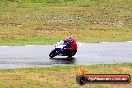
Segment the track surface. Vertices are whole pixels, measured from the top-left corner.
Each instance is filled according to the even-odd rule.
[[[44,45],[26,46],[1,46],[0,49],[0,68],[5,68],[3,69],[10,68],[18,68],[27,67],[42,66],[46,66],[63,65],[70,64],[74,65],[91,64],[102,64],[117,63],[132,62],[132,42],[114,42],[110,43],[84,43],[78,48],[78,52],[77,53],[72,60],[66,60],[66,57],[58,56],[53,59],[49,59],[49,56],[48,56],[51,50],[54,49],[54,45]]]

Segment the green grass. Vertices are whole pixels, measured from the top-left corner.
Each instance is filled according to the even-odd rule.
[[[128,41],[132,40],[132,9],[131,4],[132,4],[131,0],[78,0],[1,0],[0,3],[0,40],[1,44],[0,45],[17,45],[34,44],[47,44],[47,43],[44,39],[50,38],[51,41],[49,43],[53,43],[60,38],[60,39],[64,39],[66,36],[71,34],[75,36],[76,36],[77,40],[81,42],[90,42],[111,41],[109,42],[118,41]],[[22,40],[30,40],[30,42],[24,41]],[[5,42],[10,42],[10,44],[9,44]],[[18,43],[13,43],[16,41]],[[38,43],[37,41],[38,38]],[[39,42],[42,41],[44,42]]]
[[[57,87],[64,88],[79,88],[82,86],[80,86],[76,83],[76,79],[75,78],[78,71],[79,66],[55,66],[51,67],[41,67],[29,68],[11,69],[6,69],[0,70],[0,87],[5,88],[41,88],[59,88]],[[87,74],[128,74],[132,75],[132,63],[126,63],[122,64],[103,64],[91,65],[87,65],[81,66],[85,69]],[[118,88],[116,87],[123,88],[130,88],[132,84],[132,83],[128,84],[88,84],[83,86],[81,87],[87,88]]]
[[[22,45],[33,45],[31,44],[39,45],[48,44],[52,44],[57,43],[55,42],[63,39],[57,38],[29,38],[27,39],[23,39],[9,40],[1,40],[0,43],[1,46],[8,45],[9,46]]]

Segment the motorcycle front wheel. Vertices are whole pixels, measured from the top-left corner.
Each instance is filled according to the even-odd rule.
[[[49,57],[52,58],[53,58],[57,55],[55,50],[54,50],[50,52]]]

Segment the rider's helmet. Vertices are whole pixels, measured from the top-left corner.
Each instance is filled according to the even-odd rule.
[[[70,41],[71,43],[74,39],[73,36],[68,36],[69,43]]]

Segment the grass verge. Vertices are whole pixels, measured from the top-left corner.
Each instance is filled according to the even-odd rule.
[[[14,69],[10,69],[0,70],[0,87],[5,88],[60,88],[79,88],[82,86],[79,86],[76,82],[75,78],[77,73],[77,68],[80,66],[54,66],[52,67],[42,67],[28,68]],[[82,67],[85,69],[86,69],[87,73],[102,74],[128,74],[132,75],[132,63],[126,63],[122,64],[108,64],[90,65],[86,65]],[[130,88],[132,85],[132,83],[128,84],[88,84],[83,86],[83,88],[117,88]]]
[[[8,40],[1,40],[0,42],[0,46],[5,46],[5,45],[9,46],[22,45],[34,45],[32,44],[37,45],[49,44],[53,44],[60,40],[63,40],[60,38],[26,38],[28,39],[24,38],[26,39],[22,39]]]
[[[0,3],[0,45],[15,45],[36,44],[42,44],[53,43],[60,38],[60,39],[64,39],[67,35],[72,35],[76,36],[77,40],[81,42],[100,42],[105,41],[103,42],[110,41],[110,42],[117,41],[128,41],[132,40],[132,15],[131,0],[77,0],[1,0]],[[46,40],[48,39],[49,41]]]

